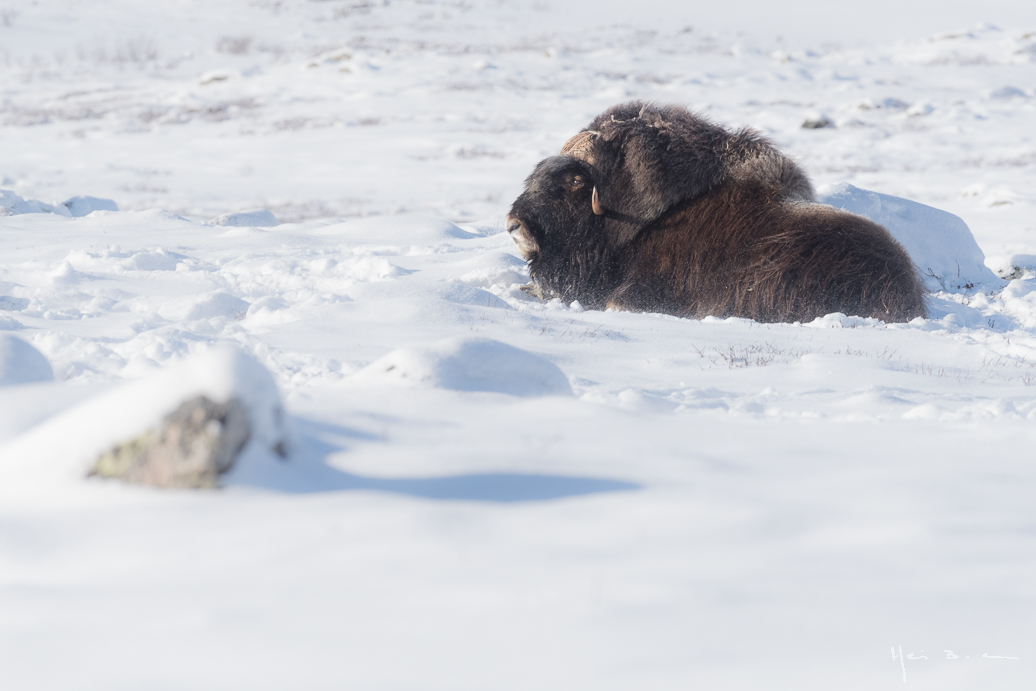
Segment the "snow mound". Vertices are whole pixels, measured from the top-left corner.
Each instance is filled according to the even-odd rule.
[[[50,364],[46,357],[30,344],[18,338],[8,334],[0,334],[0,386],[49,381],[53,380],[53,372]]]
[[[573,395],[567,378],[557,366],[542,357],[491,339],[458,337],[423,345],[401,348],[379,359],[354,375],[353,380],[362,383],[396,382],[463,391],[480,391],[502,393],[518,396]]]
[[[177,266],[186,256],[173,253],[160,247],[153,250],[144,250],[132,253],[123,261],[118,262],[118,266],[126,270],[145,271],[175,271]]]
[[[887,324],[880,319],[855,316],[849,316],[843,313],[832,313],[819,317],[803,325],[809,328],[833,329],[865,327],[882,328],[886,328]]]
[[[62,206],[67,209],[70,215],[74,217],[83,217],[95,211],[105,211],[118,212],[118,206],[113,200],[88,196],[77,196],[69,199],[62,203]]]
[[[106,211],[118,211],[118,207],[113,200],[86,196],[79,196],[73,197],[59,204],[49,204],[36,200],[29,200],[22,197],[9,190],[0,190],[0,216],[36,213],[51,213],[68,217],[82,217],[99,210]]]
[[[818,191],[819,200],[825,204],[867,217],[885,227],[905,248],[923,275],[926,287],[933,292],[945,291],[952,292],[970,291],[979,286],[999,289],[1003,283],[985,264],[985,258],[966,223],[956,215],[922,204],[894,196],[864,190],[845,183],[822,186]]]
[[[64,216],[71,216],[69,209],[61,205],[53,205],[35,200],[27,200],[9,190],[0,190],[0,216],[4,216],[37,213],[52,213]]]
[[[270,373],[251,357],[231,347],[216,347],[200,355],[176,364],[149,378],[131,382],[91,397],[51,418],[22,434],[0,449],[0,471],[10,471],[10,464],[16,464],[22,478],[41,479],[57,473],[67,478],[82,478],[98,456],[115,445],[137,437],[151,429],[157,429],[165,417],[190,398],[203,395],[217,403],[225,403],[232,398],[238,398],[246,406],[253,435],[248,445],[283,453],[288,443],[286,418],[277,387]]]
[[[186,312],[184,318],[188,320],[212,319],[221,317],[236,320],[243,318],[247,314],[250,304],[244,300],[224,292],[216,292],[193,304]]]
[[[271,227],[279,225],[279,221],[273,213],[265,209],[255,209],[243,211],[223,214],[212,219],[209,223],[219,226],[246,227]]]

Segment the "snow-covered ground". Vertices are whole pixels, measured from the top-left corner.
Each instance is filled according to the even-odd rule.
[[[773,25],[748,2],[704,17],[649,2],[636,22],[614,5],[395,0],[6,3],[0,5],[0,186],[0,318],[0,686],[15,689],[885,689],[1030,689],[1036,676],[1036,463],[1036,26],[960,24],[953,4],[943,27],[871,33],[872,24],[824,19]],[[592,311],[531,299],[517,288],[529,276],[501,222],[530,169],[607,106],[632,98],[688,103],[722,124],[760,128],[810,173],[832,204],[882,217],[930,271],[931,319],[894,325],[835,314],[805,325]],[[259,361],[278,383],[292,438],[287,461],[254,443],[218,492],[166,492],[83,478],[86,463],[168,394],[238,385],[219,377],[231,345],[243,373]],[[882,195],[907,198],[957,215],[963,222]],[[800,127],[826,117],[832,127]]]

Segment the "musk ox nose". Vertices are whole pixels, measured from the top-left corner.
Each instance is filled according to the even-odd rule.
[[[505,221],[507,231],[515,242],[520,252],[527,261],[538,252],[539,248],[538,243],[526,224],[522,221],[514,216],[508,214]]]

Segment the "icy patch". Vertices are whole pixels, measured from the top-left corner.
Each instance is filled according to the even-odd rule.
[[[279,221],[273,213],[265,209],[257,209],[223,214],[212,219],[209,223],[219,226],[246,227],[271,227],[279,225]]]
[[[18,338],[8,334],[0,334],[0,386],[49,381],[53,380],[53,370],[47,358],[30,344]]]
[[[542,357],[491,339],[479,338],[452,338],[433,343],[398,349],[379,359],[353,376],[354,382],[375,384],[383,382],[433,387],[462,391],[486,391],[521,396],[573,395],[567,378],[557,366]]]
[[[150,378],[132,382],[89,398],[22,434],[0,449],[0,471],[9,477],[12,469],[23,479],[44,479],[57,474],[70,478],[83,477],[94,460],[112,446],[137,437],[150,429],[157,429],[164,418],[191,397],[204,396],[220,404],[236,397],[246,406],[253,435],[248,445],[280,453],[287,447],[288,437],[285,415],[277,387],[270,373],[254,359],[233,348],[219,347],[171,367]]]
[[[118,212],[118,206],[113,200],[88,196],[76,196],[62,202],[61,206],[68,210],[69,214],[73,217],[81,217],[86,216],[95,211],[103,211]]]
[[[857,188],[847,183],[822,186],[818,192],[820,202],[866,217],[884,226],[902,244],[922,273],[926,286],[930,291],[965,292],[976,288],[999,289],[1004,284],[985,264],[985,257],[965,222],[953,214],[928,206],[901,198]]]

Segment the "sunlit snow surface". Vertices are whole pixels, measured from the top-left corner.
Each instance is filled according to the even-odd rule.
[[[737,35],[699,26],[690,7],[673,20],[628,26],[540,3],[444,2],[204,2],[5,3],[0,9],[0,188],[36,207],[0,219],[0,329],[47,357],[56,380],[0,386],[0,604],[0,687],[16,689],[883,689],[996,689],[1029,689],[1036,674],[1036,465],[1036,26],[979,26],[896,43],[832,41],[778,38],[760,23]],[[530,169],[608,105],[630,98],[687,103],[725,125],[758,127],[801,164],[825,192],[907,224],[937,217],[842,185],[913,200],[963,218],[993,274],[984,274],[958,225],[953,247],[914,237],[934,272],[930,319],[894,325],[839,314],[794,326],[595,311],[532,299],[517,288],[529,276],[501,222]],[[213,345],[235,346],[273,373],[289,415],[292,453],[286,462],[253,444],[219,492],[162,492],[79,478],[67,441],[121,429],[177,365],[201,378]],[[133,409],[108,425],[102,413],[122,396]],[[6,338],[3,363],[36,361]],[[835,126],[804,130],[802,121],[821,116]]]

